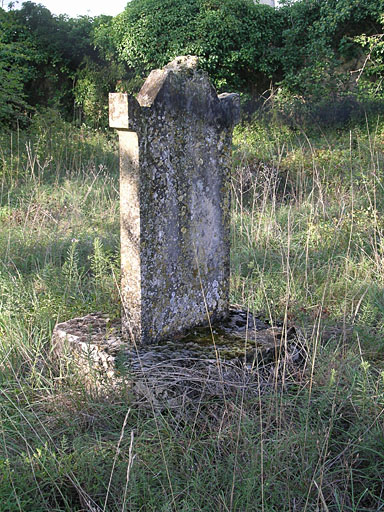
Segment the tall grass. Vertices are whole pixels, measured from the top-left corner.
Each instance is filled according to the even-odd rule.
[[[54,322],[98,310],[118,315],[119,303],[116,282],[119,249],[118,218],[118,177],[116,143],[101,133],[75,129],[59,120],[37,119],[30,133],[1,134],[0,261],[0,511],[266,511],[377,511],[384,508],[384,466],[383,269],[383,158],[384,124],[375,121],[343,130],[309,134],[279,126],[256,123],[237,128],[234,141],[232,241],[232,301],[252,309],[271,322],[294,328],[304,347],[301,364],[293,375],[283,361],[272,366],[269,382],[260,379],[256,394],[243,389],[220,398],[203,392],[194,408],[170,406],[156,409],[135,398],[127,388],[105,394],[85,389],[73,364],[62,365],[59,373],[51,355],[50,338]],[[281,368],[278,382],[273,368]]]

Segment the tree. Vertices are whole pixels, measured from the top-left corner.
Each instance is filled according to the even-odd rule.
[[[370,35],[377,33],[381,25],[380,18],[384,8],[384,0],[302,0],[282,7],[281,13],[285,20],[285,28],[282,34],[281,61],[283,78],[282,83],[292,93],[319,98],[331,95],[337,95],[344,91],[349,91],[353,85],[350,79],[350,72],[362,56],[361,48],[356,41],[356,36],[365,33]]]
[[[28,106],[25,99],[24,85],[25,81],[29,74],[28,57],[22,45],[14,42],[9,36],[18,28],[9,15],[5,10],[0,8],[0,124],[7,123],[18,118],[21,114]]]
[[[278,66],[277,53],[278,40],[282,28],[280,14],[269,6],[253,4],[253,0],[228,0],[224,2],[217,0],[132,0],[127,6],[124,12],[112,20],[109,30],[118,57],[140,76],[146,76],[152,68],[161,67],[178,55],[193,54],[199,56],[201,67],[209,72],[212,80],[219,89],[228,88],[240,90],[262,89],[273,76]],[[105,27],[95,36],[101,39]]]
[[[74,118],[74,105],[77,111],[83,110],[87,120],[96,127],[106,121],[107,92],[109,88],[114,89],[116,82],[125,74],[122,66],[106,60],[102,52],[94,47],[94,27],[112,18],[103,16],[99,19],[83,16],[73,19],[66,16],[55,16],[47,9],[41,5],[28,1],[18,10],[11,9],[7,12],[0,8],[0,122],[8,121],[18,113],[25,111],[28,106],[35,108],[48,107],[58,109],[65,117]],[[96,103],[91,109],[90,101]]]

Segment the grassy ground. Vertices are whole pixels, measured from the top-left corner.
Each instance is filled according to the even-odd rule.
[[[384,509],[384,291],[383,287],[384,229],[383,153],[384,125],[380,120],[338,131],[306,133],[260,122],[236,129],[233,178],[232,301],[255,310],[273,324],[280,322],[303,333],[307,355],[300,373],[287,377],[285,386],[260,387],[258,395],[234,394],[221,401],[202,398],[195,410],[164,410],[156,413],[123,390],[107,397],[85,389],[72,366],[56,368],[50,350],[50,335],[55,322],[99,310],[118,315],[118,178],[116,141],[98,133],[75,129],[49,116],[37,118],[29,133],[1,134],[0,166],[0,512],[27,511],[240,511],[376,511]]]

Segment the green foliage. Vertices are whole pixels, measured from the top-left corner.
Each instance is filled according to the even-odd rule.
[[[375,34],[371,36],[364,34],[355,37],[354,41],[361,45],[367,55],[360,69],[355,71],[358,73],[356,80],[359,84],[359,89],[364,92],[368,92],[369,95],[384,97],[384,14],[381,18],[382,28],[382,33]]]
[[[197,40],[190,50],[201,56],[201,65],[215,80],[219,88],[234,88],[238,90],[258,90],[262,92],[263,88],[267,87],[278,66],[277,51],[282,27],[279,13],[266,6],[253,4],[253,2],[233,0],[226,2],[203,2],[204,7],[198,19],[196,28]]]
[[[384,0],[334,0],[328,1],[308,0],[286,1],[278,10],[249,0],[132,0],[123,12],[114,19],[108,16],[69,18],[65,16],[54,16],[44,7],[28,1],[18,10],[0,10],[0,122],[8,124],[42,107],[59,109],[66,118],[95,127],[104,127],[107,122],[107,93],[114,90],[136,93],[151,69],[163,66],[177,55],[192,54],[200,56],[200,67],[208,72],[218,90],[237,90],[252,98],[270,90],[276,104],[282,100],[288,113],[295,105],[305,112],[313,104],[328,103],[353,94],[362,99],[381,99],[383,91],[383,20]],[[276,88],[282,92],[274,96]]]
[[[15,119],[16,114],[24,113],[28,105],[36,108],[56,108],[67,118],[85,120],[94,127],[106,124],[107,93],[116,87],[116,83],[125,76],[124,66],[107,62],[93,45],[94,27],[103,23],[107,17],[92,18],[85,16],[74,19],[63,16],[53,16],[49,10],[42,6],[29,2],[24,2],[21,9],[5,11],[0,8],[0,77],[4,78],[1,82],[0,99],[4,98],[0,108],[0,122],[9,122]],[[72,109],[76,103],[77,113]]]
[[[217,88],[221,90],[225,88],[255,94],[277,84],[285,90],[285,94],[295,95],[314,102],[326,98],[337,98],[356,89],[356,74],[352,73],[364,57],[361,44],[365,45],[365,40],[358,37],[372,37],[371,42],[375,45],[376,35],[382,25],[383,0],[352,1],[348,0],[325,2],[314,0],[287,2],[279,9],[272,9],[263,5],[256,5],[250,0],[228,0],[224,2],[213,0],[168,1],[150,0],[134,0],[127,4],[125,11],[112,20],[95,27],[95,40],[100,49],[104,48],[109,55],[115,55],[129,66],[131,73],[144,78],[153,68],[161,67],[178,55],[192,54],[200,56],[200,66],[207,71]],[[376,65],[376,73],[371,66],[371,75],[377,82],[379,69]],[[380,52],[380,45],[376,45],[375,50],[376,61]]]
[[[282,83],[292,94],[310,97],[315,100],[325,96],[331,97],[350,90],[355,85],[351,78],[350,71],[355,70],[362,58],[361,49],[355,40],[356,35],[365,34],[371,35],[377,33],[381,25],[381,17],[384,7],[384,0],[334,0],[323,2],[316,0],[301,0],[283,7],[281,13],[285,20],[285,28],[282,34],[281,61],[283,78]]]
[[[77,122],[84,123],[95,128],[108,126],[108,93],[120,87],[121,78],[124,74],[123,66],[112,62],[108,64],[98,64],[88,59],[84,59],[82,67],[77,71],[75,84],[73,91],[75,103],[78,108],[77,115]]]
[[[27,58],[22,49],[21,45],[13,43],[4,43],[0,41],[0,124],[14,120],[18,118],[23,110],[28,106],[25,101],[24,86],[24,80],[28,72],[26,64]]]
[[[17,42],[13,42],[10,35],[19,28],[16,22],[9,17],[5,11],[0,8],[0,124],[17,118],[26,107],[24,85],[30,75],[28,51],[23,45]]]
[[[117,16],[112,22],[110,27],[112,39],[121,58],[127,62],[128,66],[135,69],[140,74],[147,74],[153,67],[165,65],[173,55],[186,46],[193,36],[195,20],[199,12],[199,0],[193,0],[186,2],[168,0],[164,1],[156,0],[134,0],[127,5],[124,12]]]
[[[20,10],[9,12],[9,16],[14,18],[20,29],[13,34],[13,40],[28,49],[30,74],[25,83],[25,89],[29,103],[33,105],[54,106],[67,108],[70,101],[68,97],[68,90],[70,86],[71,76],[75,69],[71,64],[69,56],[74,41],[69,39],[69,33],[65,21],[52,15],[49,10],[40,5],[36,5],[31,2],[25,2]],[[77,40],[77,46],[81,47]]]
[[[238,89],[262,89],[266,81],[271,78],[277,67],[276,48],[281,28],[280,14],[267,6],[256,5],[250,0],[229,0],[222,2],[214,0],[168,1],[152,0],[134,0],[127,5],[124,12],[116,17],[111,24],[112,38],[120,58],[139,74],[144,77],[154,67],[161,67],[178,55],[192,54],[200,56],[200,66],[208,71],[213,81],[219,89],[226,87]]]

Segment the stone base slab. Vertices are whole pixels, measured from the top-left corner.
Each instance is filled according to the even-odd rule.
[[[57,324],[54,329],[52,340],[54,353],[60,362],[67,360],[76,365],[80,375],[87,387],[94,387],[100,390],[127,384],[140,399],[145,399],[153,405],[180,406],[180,400],[197,398],[203,390],[211,396],[218,396],[241,389],[260,391],[261,381],[264,387],[274,382],[283,360],[286,368],[299,366],[304,357],[304,349],[294,332],[285,332],[279,327],[272,328],[246,311],[232,307],[226,321],[208,328],[196,328],[182,337],[170,339],[156,345],[135,346],[122,339],[120,320],[111,321],[104,313],[94,313]]]

